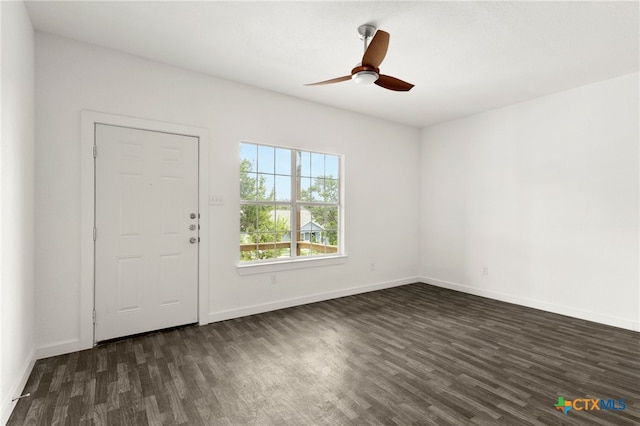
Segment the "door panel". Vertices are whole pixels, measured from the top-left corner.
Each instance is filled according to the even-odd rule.
[[[193,322],[197,322],[197,279],[198,245],[190,243],[190,238],[198,238],[198,138],[98,124],[96,128],[96,189],[95,300],[96,319],[95,338],[99,341]],[[194,230],[189,229],[190,225],[196,225]],[[189,216],[196,213],[196,220]]]
[[[116,312],[119,313],[141,309],[142,271],[142,257],[132,257],[128,258],[121,258],[117,259],[118,274],[116,286],[117,286],[117,308]]]

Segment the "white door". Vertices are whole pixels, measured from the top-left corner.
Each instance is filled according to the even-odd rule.
[[[100,341],[180,325],[197,322],[198,214],[198,138],[108,125],[96,124],[95,194],[95,222],[96,230],[95,253],[95,340]]]

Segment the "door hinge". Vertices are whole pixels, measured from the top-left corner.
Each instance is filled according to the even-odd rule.
[[[93,240],[96,241],[97,231],[95,226],[93,229]]]
[[[92,313],[92,319],[94,326],[96,323],[96,313],[95,309]]]
[[[97,147],[95,144],[93,147],[93,157],[96,158],[97,156]]]

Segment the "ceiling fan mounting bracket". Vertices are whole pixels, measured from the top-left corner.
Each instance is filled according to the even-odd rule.
[[[358,27],[358,31],[359,37],[362,41],[363,40],[371,38],[375,35],[376,31],[377,30],[375,26],[367,24],[365,24]]]

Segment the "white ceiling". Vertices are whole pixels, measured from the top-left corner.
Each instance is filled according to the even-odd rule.
[[[28,1],[27,8],[36,29],[285,94],[417,127],[421,127],[636,71],[639,67],[639,2],[478,2],[365,2],[361,1],[321,2],[84,2]],[[350,81],[328,86],[303,87],[303,84],[346,75],[361,58],[364,49],[355,29],[363,23],[373,24],[391,34],[388,54],[381,66],[381,72],[415,84],[411,92],[392,92],[376,86],[357,86]]]

